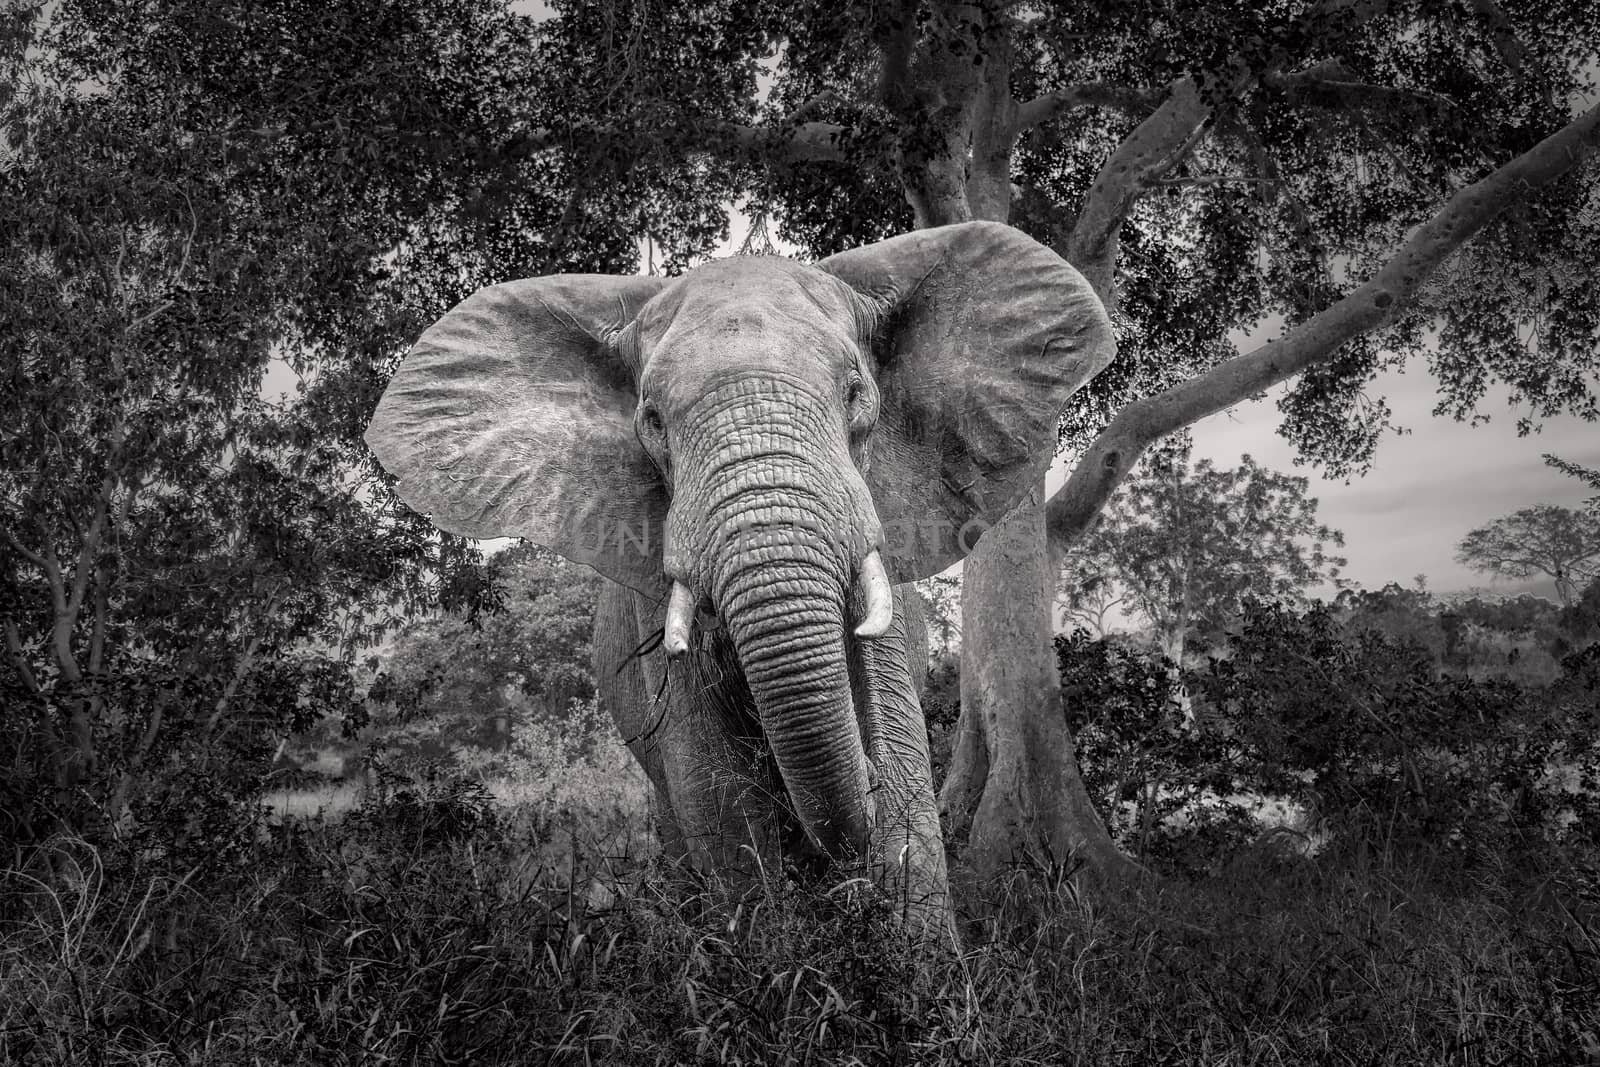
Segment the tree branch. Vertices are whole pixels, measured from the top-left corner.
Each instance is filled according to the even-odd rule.
[[[272,613],[276,608],[284,587],[280,586],[273,589],[261,611],[248,643],[225,687],[203,727],[202,736],[208,739],[212,737],[219,722],[227,712],[242,682],[253,665],[265,635]]]
[[[1596,106],[1522,155],[1453,195],[1370,280],[1281,338],[1226,361],[1201,376],[1124,407],[1085,452],[1067,482],[1048,503],[1046,518],[1053,558],[1059,558],[1088,527],[1125,474],[1149,445],[1175,430],[1239,402],[1332,357],[1343,344],[1389,321],[1413,298],[1437,267],[1451,254],[1507,208],[1560,177],[1600,147],[1600,106]]]
[[[982,83],[974,103],[974,120],[972,124],[972,155],[967,177],[967,197],[974,219],[1004,221],[1010,217],[1012,158],[1017,139],[1017,105],[1010,89],[1012,66],[1011,44],[1008,38],[996,42],[984,62]]]
[[[113,427],[109,437],[109,451],[106,471],[103,476],[94,514],[89,530],[84,534],[75,569],[71,594],[64,607],[65,614],[71,617],[74,623],[82,605],[95,567],[94,558],[99,549],[110,515],[110,506],[118,484],[116,466],[121,458],[126,423],[120,419]]]
[[[1256,167],[1266,179],[1265,183],[1281,196],[1294,218],[1302,247],[1316,262],[1322,274],[1320,282],[1331,290],[1334,285],[1332,266],[1326,250],[1316,238],[1316,228],[1305,205],[1283,173],[1276,158],[1267,149],[1255,132],[1232,116],[1221,116],[1217,124],[1219,132],[1236,138],[1255,162]]]
[[[51,595],[53,612],[58,616],[66,611],[67,603],[67,596],[60,565],[55,555],[53,547],[47,540],[41,559],[41,567],[45,574]]]
[[[1518,84],[1525,85],[1529,78],[1528,62],[1529,53],[1518,37],[1510,20],[1495,0],[1467,0],[1475,12],[1486,19],[1495,50]],[[1555,102],[1547,82],[1539,87],[1540,96],[1546,107],[1555,107]]]
[[[4,529],[4,534],[7,541],[18,554],[41,570],[46,570],[46,560],[42,555],[29,549],[21,543],[10,529]]]
[[[879,17],[872,26],[871,35],[882,56],[878,85],[878,100],[893,112],[904,106],[910,97],[912,62],[916,46],[918,0],[901,0],[885,5],[887,13]]]
[[[1094,106],[1122,112],[1132,117],[1146,116],[1156,105],[1157,97],[1145,91],[1105,82],[1075,84],[1054,92],[1047,93],[1019,105],[1014,126],[1019,132],[1056,119],[1065,112],[1079,107]]]
[[[1210,106],[1203,101],[1193,78],[1183,77],[1172,83],[1165,101],[1122,142],[1098,172],[1067,243],[1066,258],[1083,273],[1108,310],[1116,307],[1113,284],[1119,234],[1126,216],[1144,190],[1146,181],[1168,170],[1177,160],[1176,153],[1188,143],[1210,113]]]
[[[113,476],[109,473],[105,477],[101,497],[97,503],[95,514],[88,531],[84,536],[74,568],[72,587],[64,608],[65,614],[75,619],[82,607],[94,570],[94,557],[98,550],[109,512],[109,495],[114,486]]]
[[[1230,83],[1203,95],[1195,78],[1187,75],[1172,82],[1164,102],[1120,144],[1096,176],[1064,254],[1085,276],[1108,309],[1115,309],[1114,278],[1118,239],[1123,222],[1151,179],[1160,177],[1181,161],[1203,135],[1205,122],[1215,113],[1211,101],[1231,99],[1256,82],[1257,76],[1246,66],[1238,67]],[[1285,40],[1315,40],[1333,28],[1340,37],[1386,13],[1391,0],[1323,0],[1300,18],[1285,36]],[[1282,66],[1295,57],[1275,54],[1273,66]]]
[[[13,618],[7,617],[3,620],[3,626],[7,651],[14,667],[28,690],[36,695],[41,695],[43,691],[27,662],[23,650],[17,625]]]
[[[1338,61],[1330,60],[1315,65],[1305,70],[1291,73],[1269,72],[1262,76],[1262,84],[1290,96],[1301,98],[1311,104],[1402,109],[1411,112],[1427,108],[1457,110],[1457,104],[1447,96],[1426,90],[1379,85],[1360,81],[1355,73]]]
[[[1486,22],[1496,51],[1504,64],[1518,82],[1525,80],[1528,52],[1518,39],[1511,21],[1495,0],[1468,0],[1469,7]]]

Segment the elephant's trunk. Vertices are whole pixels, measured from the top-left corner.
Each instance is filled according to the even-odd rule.
[[[805,545],[764,538],[755,563],[745,554],[731,564],[715,595],[753,695],[760,721],[798,816],[809,836],[832,858],[845,861],[866,858],[871,818],[867,762],[851,693],[844,642],[844,581],[838,570],[811,559]]]
[[[759,720],[799,820],[810,838],[835,860],[866,859],[872,819],[866,755],[852,696],[845,642],[846,624],[860,620],[876,630],[882,620],[846,618],[853,581],[876,581],[877,569],[865,563],[880,538],[869,498],[849,456],[842,415],[827,397],[744,377],[708,392],[677,438],[679,477],[669,518],[668,569],[675,581],[665,638],[669,655],[685,646],[692,606],[707,598],[726,626],[752,694]],[[890,599],[867,597],[870,606]]]

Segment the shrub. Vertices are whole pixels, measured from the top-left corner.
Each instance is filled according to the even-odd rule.
[[[1258,603],[1249,605],[1225,655],[1184,676],[1197,710],[1192,729],[1178,722],[1168,698],[1172,665],[1159,656],[1079,632],[1056,640],[1064,697],[1086,787],[1108,827],[1128,850],[1169,869],[1193,872],[1219,861],[1269,828],[1260,808],[1263,797],[1283,798],[1312,815],[1310,829],[1351,846],[1445,843],[1462,859],[1488,863],[1556,842],[1595,838],[1600,832],[1600,718],[1595,651],[1566,656],[1553,683],[1537,686],[1442,672],[1429,647],[1396,628],[1352,628],[1344,612],[1320,607],[1301,613]]]
[[[1538,688],[1440,673],[1425,647],[1371,629],[1349,634],[1325,608],[1300,614],[1258,603],[1248,609],[1228,660],[1216,660],[1190,684],[1209,702],[1243,758],[1236,763],[1253,789],[1298,798],[1314,810],[1327,828],[1355,839],[1377,835],[1398,841],[1447,841],[1477,855],[1494,855],[1519,843],[1537,845],[1564,831],[1593,836],[1599,828],[1593,796],[1556,787],[1551,771],[1560,768],[1592,782],[1597,767],[1595,700],[1585,688],[1582,657],[1571,657],[1557,683]]]
[[[1240,755],[1228,733],[1205,721],[1205,707],[1199,706],[1200,728],[1187,729],[1177,720],[1171,694],[1174,666],[1166,657],[1113,640],[1091,638],[1085,629],[1055,639],[1064,705],[1074,738],[1084,784],[1109,830],[1125,847],[1142,859],[1168,863],[1182,869],[1201,868],[1255,836],[1261,828],[1251,813],[1253,798],[1240,798]]]
[[[921,702],[927,730],[933,783],[936,791],[942,786],[952,754],[960,710],[960,653],[946,652],[937,656],[929,671]]]

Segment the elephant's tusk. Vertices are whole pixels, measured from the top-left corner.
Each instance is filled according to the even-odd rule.
[[[875,548],[863,560],[857,577],[866,605],[865,616],[854,632],[858,636],[868,638],[881,637],[887,630],[893,618],[893,600],[891,586],[879,553]]]
[[[668,657],[675,659],[687,651],[691,627],[695,612],[695,598],[683,583],[675,581],[671,592],[664,629],[663,646]]]

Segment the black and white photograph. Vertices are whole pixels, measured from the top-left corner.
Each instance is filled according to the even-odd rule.
[[[1565,0],[0,0],[0,1066],[297,1067],[464,1065],[1600,1067],[1600,2]]]

